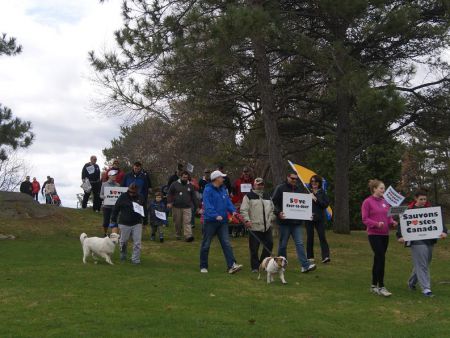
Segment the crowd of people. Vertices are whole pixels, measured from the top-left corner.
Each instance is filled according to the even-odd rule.
[[[86,208],[90,195],[93,195],[93,211],[98,212],[103,209],[103,224],[104,236],[108,235],[109,230],[121,233],[120,245],[121,259],[126,261],[127,243],[132,237],[133,245],[132,264],[139,264],[143,227],[150,225],[151,232],[150,239],[164,242],[164,229],[168,224],[169,215],[171,214],[175,232],[175,238],[190,243],[194,241],[195,216],[199,216],[202,224],[202,238],[200,248],[200,272],[208,273],[208,256],[211,242],[216,235],[223,250],[228,272],[234,273],[242,269],[242,265],[237,263],[230,242],[230,222],[242,227],[248,235],[251,271],[257,273],[261,260],[273,254],[273,239],[272,232],[274,225],[278,224],[280,231],[278,254],[286,257],[289,238],[292,237],[302,272],[307,273],[316,269],[313,246],[314,228],[318,233],[321,245],[322,263],[331,262],[329,249],[325,234],[325,211],[329,203],[326,193],[322,188],[322,179],[316,175],[309,181],[310,191],[298,183],[299,177],[294,171],[287,175],[286,182],[276,187],[272,195],[266,188],[263,178],[253,176],[249,168],[244,168],[238,179],[232,183],[229,177],[225,174],[223,165],[218,165],[215,170],[205,169],[202,177],[198,180],[180,164],[175,173],[168,178],[167,184],[153,191],[149,173],[142,166],[141,162],[135,162],[130,172],[126,173],[120,168],[119,160],[114,160],[112,166],[101,172],[95,156],[91,156],[90,161],[83,166],[81,176],[85,193],[82,207]],[[286,219],[282,211],[282,195],[284,191],[311,193],[313,200],[313,218],[306,222],[309,235],[305,251],[302,226],[304,221]],[[105,199],[105,189],[112,187],[127,187],[126,192],[122,193],[114,205],[102,205],[101,201]]]
[[[21,184],[19,190],[20,192],[31,196],[35,201],[39,203],[39,193],[41,193],[44,199],[46,204],[60,205],[61,203],[60,199],[57,193],[55,186],[54,179],[49,176],[48,175],[46,180],[41,187],[40,183],[34,176],[32,181],[30,181],[30,176],[26,176],[25,180]]]

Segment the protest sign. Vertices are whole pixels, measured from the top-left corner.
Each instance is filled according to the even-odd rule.
[[[191,173],[193,173],[194,167],[194,165],[190,163],[187,163],[186,168],[187,171]]]
[[[248,183],[244,183],[240,185],[240,189],[242,193],[247,193],[251,191],[252,187],[252,185]]]
[[[405,197],[400,194],[391,186],[389,186],[387,190],[386,190],[384,194],[384,198],[387,203],[392,206],[399,206],[404,201]]]
[[[132,202],[133,206],[134,213],[135,212],[139,214],[143,217],[145,216],[144,210],[143,206],[138,203],[134,202]]]
[[[92,175],[95,171],[95,166],[93,165],[86,167],[86,169],[89,175]]]
[[[128,188],[126,187],[104,187],[104,197],[105,195],[104,201],[104,205],[107,206],[114,206],[117,200],[122,193],[127,192]]]
[[[429,208],[423,208],[409,209],[400,216],[400,223],[402,235],[405,241],[409,241],[431,239],[439,238],[443,231],[441,207],[431,207]]]
[[[408,208],[407,206],[399,206],[395,207],[391,207],[388,212],[388,216],[400,215],[404,213]]]
[[[155,216],[160,219],[164,221],[168,220],[167,219],[166,214],[167,213],[159,211],[155,210]]]
[[[307,220],[312,220],[312,198],[310,194],[295,193],[291,193],[283,192],[283,212],[286,218],[286,219]]]

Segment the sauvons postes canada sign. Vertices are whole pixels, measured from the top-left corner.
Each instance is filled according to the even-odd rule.
[[[429,207],[431,208],[409,209],[400,215],[400,224],[403,238],[407,241],[416,240],[432,239],[439,238],[442,232],[443,227],[442,216],[442,212],[440,207]]]

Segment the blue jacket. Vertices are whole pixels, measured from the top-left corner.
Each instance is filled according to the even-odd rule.
[[[218,188],[217,188],[210,183],[206,185],[203,195],[204,219],[204,223],[215,222],[219,222],[215,219],[219,216],[222,216],[223,220],[219,223],[227,223],[228,221],[227,212],[233,213],[237,211],[230,199],[226,189],[224,185]]]
[[[149,188],[151,188],[151,183],[149,175],[146,171],[142,170],[137,174],[136,174],[132,171],[126,174],[123,180],[122,185],[124,187],[128,187],[131,183],[135,183],[138,187],[138,193],[144,197],[144,201],[147,201],[148,193]]]
[[[150,224],[155,225],[167,225],[167,219],[166,221],[159,219],[156,215],[155,211],[159,211],[162,212],[167,213],[167,210],[166,205],[162,200],[158,202],[154,199],[150,204],[148,210],[148,212],[150,220]]]

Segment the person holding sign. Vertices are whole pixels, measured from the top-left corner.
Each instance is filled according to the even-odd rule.
[[[429,239],[409,241],[405,241],[403,237],[401,227],[398,227],[397,232],[397,238],[400,243],[405,243],[405,246],[411,248],[411,252],[413,264],[413,268],[412,273],[408,281],[408,287],[412,290],[416,290],[416,284],[419,283],[422,289],[424,296],[430,297],[434,296],[431,290],[431,284],[429,268],[432,258],[432,253],[434,245],[437,243],[437,239]],[[425,190],[420,190],[415,193],[414,201],[409,205],[409,209],[422,209],[431,207],[431,204],[427,200],[427,194]],[[443,221],[443,227],[442,232],[439,237],[443,239],[447,238],[447,229]]]
[[[125,261],[127,257],[127,244],[131,236],[133,242],[133,251],[131,261],[134,264],[140,264],[141,243],[142,231],[142,226],[147,224],[146,209],[144,206],[144,199],[138,192],[138,186],[133,183],[129,185],[127,192],[120,195],[113,209],[111,217],[111,222],[118,225],[121,234],[120,239],[120,257],[121,261]]]
[[[159,239],[161,243],[164,241],[163,227],[167,225],[167,209],[165,204],[162,200],[162,194],[159,192],[155,192],[155,200],[151,202],[148,210],[152,232],[151,235],[150,240],[155,241],[156,230],[159,234]]]
[[[109,187],[118,187],[121,185],[120,184],[116,182],[116,179],[117,171],[111,170],[108,173],[108,181],[102,183],[101,189],[100,192],[100,198],[105,201],[105,190]],[[104,203],[103,206],[103,221],[104,237],[108,237],[108,229],[110,226],[111,215],[114,205],[108,205]],[[112,227],[112,232],[116,232],[117,228],[115,226],[113,229]]]
[[[374,253],[374,257],[372,271],[372,284],[370,289],[373,293],[387,297],[393,294],[386,289],[384,284],[385,262],[385,255],[388,247],[389,239],[389,226],[396,226],[397,222],[393,220],[393,218],[388,216],[388,212],[390,207],[383,197],[385,190],[385,186],[383,182],[375,179],[369,181],[369,188],[372,195],[365,199],[362,205],[362,222],[366,225],[369,242]]]
[[[101,175],[100,167],[96,164],[97,160],[96,156],[92,155],[90,158],[90,162],[86,163],[83,167],[81,177],[84,182],[85,179],[89,180],[91,187],[91,191],[86,191],[84,192],[82,204],[82,208],[85,209],[87,206],[91,192],[92,192],[93,196],[93,208],[94,212],[100,212],[101,206],[100,192],[101,188],[101,179],[100,175]]]
[[[291,235],[295,244],[298,259],[301,266],[301,272],[306,273],[316,269],[316,265],[308,261],[305,251],[302,232],[303,232],[302,226],[303,220],[290,218],[287,218],[285,207],[283,201],[283,195],[290,193],[307,193],[306,187],[297,185],[298,179],[298,175],[293,172],[287,175],[287,180],[276,188],[272,196],[272,200],[274,205],[274,212],[278,219],[280,230],[279,246],[278,251],[278,256],[282,256],[287,258],[287,244]]]
[[[232,201],[239,208],[241,204],[245,195],[246,195],[251,192],[253,182],[253,178],[248,167],[244,167],[241,175],[240,178],[235,181],[233,194]]]
[[[321,249],[322,259],[322,263],[330,263],[330,252],[328,243],[326,239],[325,230],[326,210],[329,205],[329,200],[325,192],[322,188],[323,182],[321,176],[315,175],[310,178],[310,183],[312,194],[312,208],[313,216],[312,221],[306,221],[307,239],[307,259],[314,262],[314,252],[313,248],[314,244],[314,228],[317,231],[319,238]]]
[[[226,175],[217,170],[211,173],[211,183],[205,187],[203,198],[204,214],[203,238],[200,251],[200,273],[208,273],[208,257],[212,239],[217,235],[225,258],[229,274],[234,274],[242,269],[242,265],[236,263],[232,248],[230,244],[228,230],[228,213],[233,213],[233,216],[237,216],[236,209],[229,198],[228,193],[224,185],[224,178]]]

